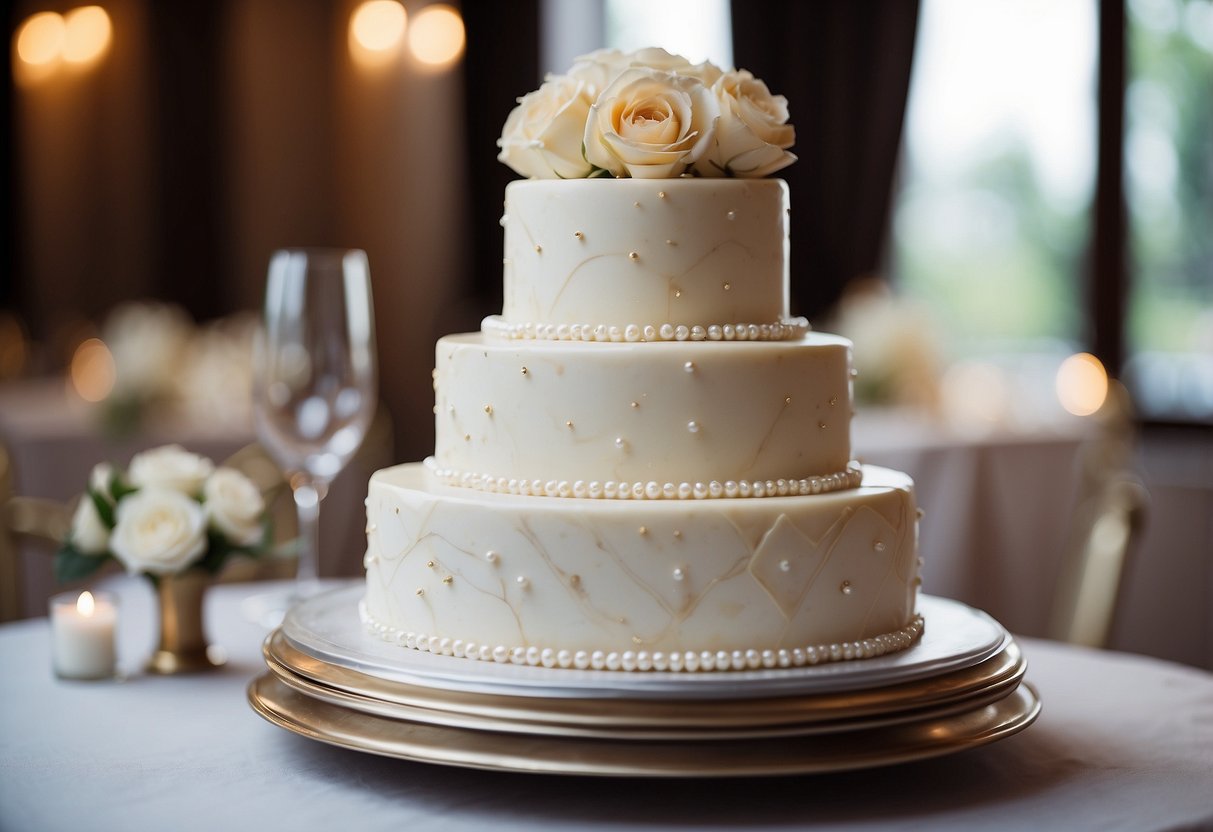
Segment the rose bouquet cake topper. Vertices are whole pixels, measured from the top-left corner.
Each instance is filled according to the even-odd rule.
[[[264,498],[254,483],[236,469],[215,466],[211,460],[172,444],[135,454],[125,472],[103,462],[94,467],[86,490],[75,510],[68,536],[56,555],[56,575],[62,582],[86,577],[112,557],[130,572],[155,576],[175,574],[196,566],[216,574],[231,554],[258,555],[266,551],[271,537]]]
[[[766,177],[797,160],[790,151],[795,135],[784,96],[772,95],[764,82],[744,70],[724,70],[706,61],[697,65],[657,47],[630,53],[603,49],[578,58],[565,75],[549,75],[540,88],[521,98],[504,125],[498,159],[523,176],[540,179],[615,178],[671,178],[687,175],[707,177]]]

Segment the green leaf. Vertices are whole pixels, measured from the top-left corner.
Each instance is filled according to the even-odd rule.
[[[116,523],[114,507],[104,496],[89,487],[87,495],[92,502],[100,519],[107,529],[112,530]]]
[[[78,581],[91,575],[99,569],[108,558],[108,555],[87,555],[76,550],[70,543],[65,543],[54,555],[54,570],[57,582],[64,583]]]
[[[119,501],[128,495],[138,492],[139,488],[131,485],[123,480],[119,472],[116,468],[113,473],[109,487],[115,501]]]

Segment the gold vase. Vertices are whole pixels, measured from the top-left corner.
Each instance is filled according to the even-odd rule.
[[[209,575],[201,569],[191,569],[179,574],[159,576],[156,588],[159,617],[159,644],[145,667],[148,673],[167,675],[211,670],[223,665],[224,660],[220,652],[208,645],[204,631],[203,612],[204,597],[211,580]]]

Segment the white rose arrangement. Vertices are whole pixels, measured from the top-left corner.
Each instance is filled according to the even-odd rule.
[[[525,177],[545,179],[601,178],[672,178],[686,175],[706,177],[761,177],[770,175],[797,160],[789,150],[795,137],[785,97],[771,94],[766,84],[745,70],[724,70],[708,62],[694,65],[682,57],[654,47],[631,53],[603,49],[578,58],[565,75],[549,75],[539,89],[521,98],[504,125],[498,159]]]
[[[212,461],[172,444],[136,454],[124,472],[105,462],[94,466],[85,492],[75,509],[68,535],[56,555],[56,573],[61,582],[85,578],[112,557],[131,573],[143,573],[154,578],[198,567],[216,574],[230,555],[258,556],[268,549],[270,531],[265,502],[258,488],[243,474],[231,468],[216,467]]]

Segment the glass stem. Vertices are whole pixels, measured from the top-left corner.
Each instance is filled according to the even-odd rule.
[[[299,551],[297,570],[297,581],[301,584],[315,584],[319,578],[319,508],[323,493],[316,483],[309,481],[297,483],[293,490],[293,496],[297,511]]]

